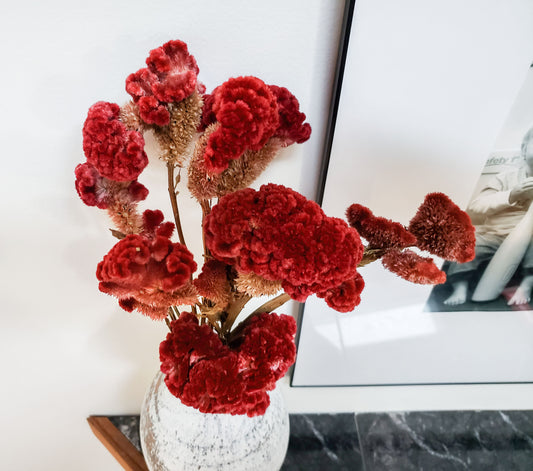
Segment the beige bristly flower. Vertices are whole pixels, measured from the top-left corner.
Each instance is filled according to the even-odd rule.
[[[235,281],[235,285],[239,291],[254,297],[265,295],[273,295],[277,293],[281,290],[281,281],[273,281],[267,280],[253,273],[239,273]]]
[[[117,230],[124,234],[135,234],[141,232],[143,223],[142,218],[138,211],[137,202],[133,201],[129,193],[128,188],[131,182],[116,182],[102,177],[96,192],[109,195],[107,211]]]
[[[121,201],[117,201],[107,208],[108,213],[116,228],[116,229],[124,234],[136,234],[141,232],[143,223],[141,215],[137,212],[137,205],[134,203]]]
[[[218,127],[216,123],[209,126],[197,142],[189,168],[189,190],[194,197],[199,200],[204,200],[222,196],[250,186],[276,156],[281,147],[281,141],[275,138],[269,139],[265,145],[259,151],[246,151],[240,158],[230,161],[228,168],[219,174],[210,174],[206,171],[203,156],[210,136]]]
[[[168,110],[170,114],[170,121],[168,125],[161,127],[153,126],[154,135],[158,142],[162,150],[160,157],[163,160],[174,163],[180,167],[184,166],[188,153],[190,147],[196,135],[201,117],[203,102],[201,95],[197,91],[178,103],[169,103]]]
[[[229,302],[231,293],[231,287],[226,275],[227,265],[214,259],[208,259],[205,263],[200,274],[193,283],[199,295],[212,301],[217,304],[224,306]]]
[[[216,192],[216,176],[209,176],[205,170],[204,160],[203,156],[210,136],[217,128],[219,124],[215,123],[207,127],[203,134],[200,136],[196,142],[194,150],[188,169],[188,187],[190,192],[198,201],[207,200],[215,196]]]
[[[142,133],[145,129],[145,125],[139,115],[139,111],[137,106],[132,100],[122,106],[119,113],[119,118],[129,130],[134,130]]]

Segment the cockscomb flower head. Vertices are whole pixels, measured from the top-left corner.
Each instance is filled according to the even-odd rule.
[[[132,204],[146,199],[148,193],[148,189],[136,180],[129,182],[116,182],[105,178],[101,176],[96,168],[91,164],[87,162],[78,165],[75,169],[75,186],[79,196],[86,205],[91,206],[96,206],[101,209],[107,209],[111,207],[115,204]]]
[[[247,150],[259,150],[275,132],[279,126],[278,107],[276,97],[265,83],[256,77],[249,76],[233,78],[216,88],[213,92],[212,107],[210,113],[214,114],[219,127],[210,135],[204,155],[207,170],[213,173],[219,173],[227,168],[230,160],[239,158]]]
[[[357,232],[340,219],[327,217],[319,206],[293,190],[279,185],[269,184],[261,187],[259,191],[244,189],[223,197],[205,220],[204,227],[207,246],[215,258],[233,266],[241,273],[252,272],[268,280],[280,280],[283,288],[294,300],[303,301],[311,294],[326,291],[354,278],[357,273],[357,265],[362,258],[363,247]]]
[[[363,238],[367,240],[369,244],[369,248],[400,248],[414,245],[416,242],[416,237],[412,234],[400,223],[381,217],[375,216],[369,208],[359,204],[352,204],[346,211],[347,220],[351,227],[355,228]]]
[[[143,137],[138,131],[128,130],[119,118],[120,108],[117,104],[105,102],[98,102],[89,109],[87,117],[83,127],[83,149],[89,163],[95,167],[101,176],[114,181],[122,182],[135,180],[141,173],[148,163],[148,159],[144,149],[145,142]]]
[[[411,221],[408,228],[410,232],[416,236],[418,247],[444,259],[461,263],[472,260],[475,255],[475,229],[467,213],[463,211],[446,195],[442,193],[432,193],[427,195],[424,201]]]
[[[131,74],[126,80],[126,90],[132,97],[139,108],[139,114],[146,123],[165,127],[169,122],[170,116],[166,103],[178,102],[190,96],[197,88],[197,77],[199,70],[195,58],[189,54],[187,46],[183,41],[173,40],[151,51],[146,61],[148,67]]]
[[[408,249],[402,251],[398,250],[390,250],[381,259],[384,267],[404,279],[410,282],[420,284],[443,284],[446,280],[446,274],[437,267],[432,259],[428,257],[423,257]]]
[[[182,245],[178,243],[172,243],[167,236],[169,225],[160,225],[147,235],[139,234],[128,234],[115,245],[98,265],[97,270],[97,277],[100,282],[99,289],[103,292],[116,296],[119,300],[121,307],[130,312],[135,309],[155,319],[161,319],[166,316],[169,306],[173,305],[188,304],[196,300],[195,293],[190,282],[191,274],[197,269],[191,253]]]
[[[265,313],[248,320],[241,330],[238,338],[228,345],[224,345],[220,339],[208,324],[200,325],[193,314],[186,312],[170,324],[171,331],[160,345],[161,372],[165,375],[165,383],[171,393],[177,397],[185,404],[206,413],[246,414],[252,416],[263,414],[270,402],[267,392],[275,387],[276,380],[282,377],[294,362],[296,351],[294,336],[296,332],[296,323],[292,317],[273,313]]]
[[[102,187],[102,181],[103,179],[94,166],[86,162],[82,164],[77,165],[75,169],[75,184],[76,190],[82,201],[89,206],[96,206],[101,209],[106,209],[109,202],[107,196],[98,190]]]
[[[288,146],[294,143],[302,143],[309,139],[311,132],[311,127],[309,123],[304,123],[306,115],[299,110],[299,103],[295,96],[285,87],[279,87],[271,84],[269,87],[276,97],[279,115],[279,125],[274,135],[281,140],[283,146]]]
[[[355,278],[346,281],[336,287],[321,293],[317,293],[318,297],[323,298],[329,307],[339,312],[350,312],[354,310],[356,306],[360,304],[361,300],[360,296],[365,284],[362,276],[358,273],[357,273]]]

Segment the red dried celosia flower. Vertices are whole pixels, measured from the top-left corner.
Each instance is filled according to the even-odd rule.
[[[472,260],[475,255],[475,229],[467,213],[463,211],[446,195],[442,193],[432,193],[427,195],[424,201],[409,224],[409,231],[416,236],[418,247],[447,260],[463,263]]]
[[[369,248],[401,248],[414,245],[416,242],[416,237],[412,234],[401,224],[385,218],[374,216],[370,209],[360,204],[352,204],[346,211],[347,220],[350,225],[358,231],[361,236],[367,240],[369,244]]]
[[[95,166],[101,176],[118,182],[131,181],[136,179],[149,162],[144,149],[144,138],[139,132],[127,129],[119,119],[120,107],[115,103],[99,102],[90,107],[83,129],[83,148],[88,162]]]
[[[296,332],[296,321],[290,316],[264,313],[253,317],[245,327],[241,336],[243,340],[239,347],[241,366],[245,366],[245,376],[248,381],[248,389],[257,390],[265,389],[269,390],[274,389],[276,381],[283,377],[296,358],[296,347],[294,343],[294,339]]]
[[[293,190],[279,185],[270,184],[262,186],[260,190],[246,189],[224,196],[213,208],[204,225],[207,246],[215,258],[235,267],[239,272],[246,273],[252,272],[268,280],[275,281],[281,280],[283,289],[295,300],[304,301],[311,294],[331,289],[356,276],[358,264],[362,257],[363,247],[357,232],[340,219],[327,217],[319,206]]]
[[[204,104],[202,110],[202,115],[200,124],[197,131],[201,132],[205,131],[210,125],[216,122],[216,116],[213,110],[213,105],[215,100],[213,94],[203,94],[203,100]]]
[[[197,77],[199,70],[195,58],[189,54],[187,46],[183,41],[177,40],[173,40],[166,43],[162,46],[151,51],[149,56],[146,61],[149,69],[158,76],[158,81],[152,84],[152,90],[155,97],[162,102],[179,102],[193,93],[197,86]]]
[[[437,267],[431,258],[423,257],[408,249],[403,251],[395,250],[388,251],[381,259],[385,268],[406,280],[413,283],[422,284],[440,284],[446,282],[446,274]]]
[[[319,293],[318,296],[325,299],[326,303],[332,308],[339,312],[351,312],[360,303],[361,299],[360,295],[365,285],[362,277],[358,272],[356,277],[343,283],[337,287],[331,289],[323,293]]]
[[[249,76],[230,79],[213,91],[213,97],[212,110],[219,125],[216,130],[210,136],[204,156],[208,172],[219,173],[227,168],[230,160],[239,158],[246,149],[259,150],[274,133],[277,129],[279,122],[277,101],[275,96],[264,82],[257,78]]]
[[[133,234],[128,235],[115,245],[98,265],[97,270],[97,277],[100,282],[99,289],[103,292],[116,296],[119,300],[119,304],[127,311],[135,309],[155,319],[161,319],[166,317],[169,306],[189,303],[195,301],[190,284],[190,278],[196,267],[192,254],[182,245],[178,243],[173,243],[166,237],[156,233],[152,236]]]
[[[136,180],[135,180],[130,183],[128,187],[128,191],[133,201],[137,202],[145,200],[149,193],[147,188]]]
[[[311,132],[311,128],[310,124],[304,122],[306,118],[305,114],[299,111],[299,103],[295,96],[286,88],[270,85],[269,87],[276,97],[278,105],[279,117],[279,125],[274,135],[282,141],[284,147],[295,143],[302,143],[309,139]]]
[[[164,126],[168,124],[170,120],[170,114],[165,104],[156,99],[152,93],[152,83],[157,82],[157,76],[149,71],[146,67],[128,76],[126,83],[126,91],[133,97],[133,101],[137,104],[140,118],[147,124],[154,124],[160,126]]]
[[[170,239],[174,230],[174,224],[170,222],[164,222],[164,216],[161,210],[145,210],[142,215],[143,223],[143,235],[147,236],[151,238],[157,236],[161,236]]]
[[[108,206],[108,198],[98,189],[102,187],[102,178],[95,167],[87,162],[76,166],[75,171],[75,186],[78,194],[84,203],[89,206],[96,206],[101,209],[106,209]]]
[[[171,322],[171,331],[160,345],[161,370],[165,375],[165,382],[170,392],[181,400],[185,404],[196,408],[205,413],[245,414],[252,416],[263,414],[270,403],[267,391],[274,388],[276,380],[282,377],[295,359],[296,349],[294,343],[296,325],[293,317],[274,314],[262,314],[254,318],[243,328],[239,337],[231,346],[225,345],[207,324],[200,326],[195,316],[190,313],[182,313],[179,319]]]
[[[224,354],[225,348],[220,339],[207,324],[200,326],[195,316],[186,312],[181,314],[179,319],[171,323],[171,331],[160,345],[161,371],[166,375],[165,382],[170,392],[179,398],[187,381],[191,364],[195,361],[210,357],[217,357]]]
[[[144,200],[148,194],[148,189],[136,180],[129,182],[116,182],[105,178],[100,175],[95,167],[87,162],[79,165],[75,168],[75,186],[79,196],[86,205],[91,206],[96,206],[101,209],[106,209],[116,203],[125,204],[138,202]]]
[[[132,97],[134,102],[138,104],[140,117],[147,123],[162,126],[169,124],[170,116],[165,104],[168,103],[181,101],[192,94],[197,88],[197,77],[199,70],[195,58],[189,54],[187,46],[183,41],[174,40],[166,43],[162,46],[151,51],[146,61],[148,68],[141,69],[135,73],[131,74],[126,80],[126,90]]]
[[[239,376],[238,361],[238,354],[228,351],[221,357],[212,357],[207,360],[195,362],[189,369],[189,376],[180,398],[183,404],[196,408],[205,413],[223,413],[238,414],[242,413],[242,398],[245,393],[244,384]]]

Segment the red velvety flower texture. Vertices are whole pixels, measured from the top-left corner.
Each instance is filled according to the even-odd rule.
[[[276,97],[278,106],[279,116],[279,125],[273,137],[280,138],[285,147],[294,143],[302,143],[309,139],[311,132],[311,127],[309,123],[304,123],[306,115],[299,111],[299,103],[295,96],[285,87],[280,87],[273,85],[269,85],[270,89]]]
[[[358,272],[355,278],[344,282],[337,287],[322,293],[317,294],[319,297],[324,298],[328,306],[340,312],[351,312],[361,301],[360,295],[365,285],[362,277]]]
[[[411,246],[416,243],[416,237],[412,234],[401,224],[382,217],[375,216],[369,208],[359,204],[352,204],[346,211],[348,223],[358,231],[361,236],[367,240],[369,244],[369,248],[401,248]]]
[[[170,114],[166,107],[167,103],[182,101],[193,93],[197,87],[197,77],[199,70],[195,58],[189,54],[187,46],[183,41],[173,40],[151,51],[146,61],[148,66],[130,75],[126,80],[126,90],[132,97],[139,108],[139,114],[146,123],[161,126],[167,125],[170,120]]]
[[[144,200],[148,194],[148,189],[136,180],[130,182],[116,183],[102,177],[94,166],[87,162],[82,164],[77,165],[75,169],[75,186],[78,194],[84,203],[89,206],[95,206],[101,209],[106,209],[112,204],[117,201],[128,202],[138,202]]]
[[[117,104],[105,102],[98,102],[89,109],[87,117],[83,127],[83,149],[89,163],[95,167],[101,176],[114,181],[122,182],[135,180],[148,164],[148,159],[144,149],[144,138],[139,132],[127,129],[119,119],[120,108]]]
[[[249,76],[232,78],[214,90],[209,102],[211,108],[208,113],[215,118],[219,125],[215,131],[210,135],[204,155],[206,167],[209,172],[220,173],[228,167],[230,160],[239,158],[246,150],[259,150],[276,131],[279,123],[277,99],[268,86],[261,80],[255,77]]]
[[[403,251],[395,250],[388,251],[383,257],[382,262],[385,268],[406,280],[413,283],[422,284],[440,284],[446,282],[446,274],[437,267],[431,258],[423,257],[408,249]]]
[[[411,221],[407,229],[417,237],[417,246],[422,249],[447,260],[464,263],[473,259],[475,255],[475,229],[468,214],[463,211],[446,195],[442,193],[431,193],[426,196],[424,201]]]
[[[117,297],[121,307],[130,312],[135,309],[154,319],[162,319],[166,317],[170,305],[187,304],[191,296],[187,288],[190,283],[190,277],[197,267],[192,255],[182,244],[171,242],[169,238],[173,230],[173,223],[163,223],[163,214],[159,211],[145,211],[143,217],[145,224],[145,233],[128,235],[115,245],[98,265],[96,274],[99,281],[99,289],[103,292]]]
[[[324,298],[328,291],[357,276],[357,266],[362,257],[363,247],[357,231],[340,219],[327,217],[319,206],[293,190],[279,185],[269,184],[261,187],[259,191],[244,189],[225,196],[214,207],[204,223],[206,245],[216,259],[233,266],[242,273],[254,273],[268,280],[282,282],[282,287],[293,299],[302,302],[311,294],[320,293]]]
[[[108,206],[107,198],[98,190],[102,185],[102,178],[94,166],[86,162],[86,163],[77,165],[75,169],[75,186],[78,194],[84,203],[89,206],[96,206],[101,209],[106,209]]]
[[[214,331],[207,325],[199,325],[195,316],[190,313],[182,313],[179,319],[171,322],[171,331],[160,345],[161,370],[165,375],[165,382],[170,392],[177,397],[186,405],[196,408],[205,413],[215,413],[246,414],[252,416],[264,414],[270,402],[267,392],[275,388],[276,381],[282,377],[294,362],[296,353],[294,338],[296,331],[296,324],[293,317],[266,312],[246,322],[237,340],[231,345],[224,345]]]
[[[258,150],[272,137],[278,138],[283,146],[288,146],[294,143],[304,143],[311,135],[311,126],[304,122],[307,116],[299,110],[299,102],[287,88],[264,84],[261,80],[255,77],[237,77],[229,80],[214,90],[212,94],[204,96],[204,104],[200,131],[204,130],[211,124],[218,122],[219,128],[210,139],[204,156],[207,170],[217,174],[226,169],[230,160],[240,157],[246,149]]]

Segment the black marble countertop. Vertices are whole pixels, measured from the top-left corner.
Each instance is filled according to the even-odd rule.
[[[294,471],[334,470],[339,471],[446,471],[451,470],[486,471],[533,471],[533,411],[444,411],[437,412],[314,414],[290,414],[291,432],[288,451],[282,471]],[[139,434],[139,416],[110,416],[111,421],[140,451]]]

